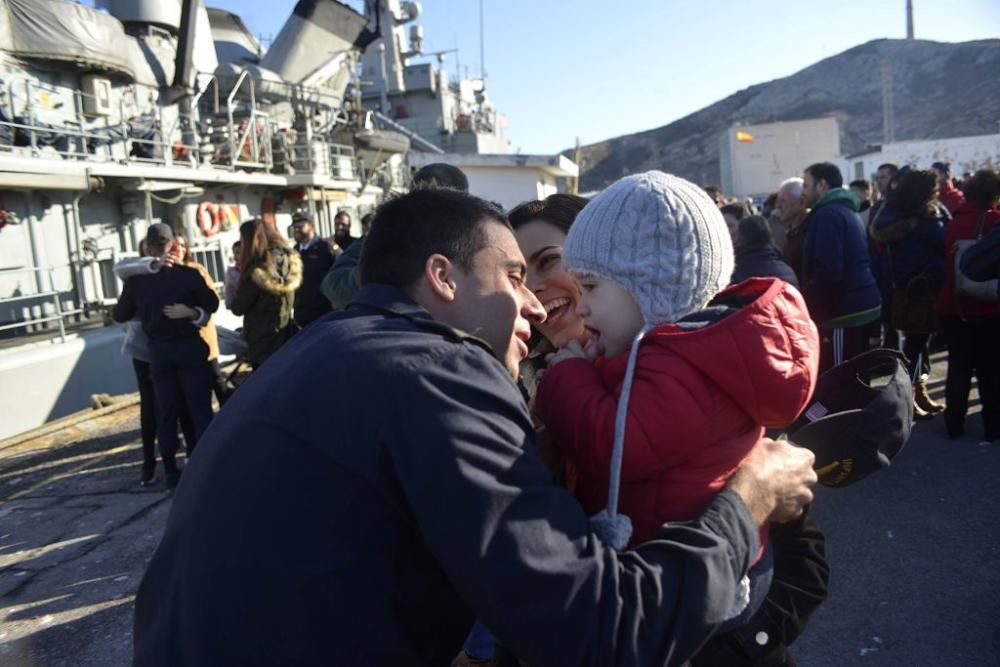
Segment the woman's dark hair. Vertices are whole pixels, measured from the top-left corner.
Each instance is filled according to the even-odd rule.
[[[506,217],[492,204],[465,192],[449,188],[419,188],[383,203],[377,211],[363,249],[360,264],[361,284],[380,283],[406,290],[413,286],[423,273],[426,261],[432,254],[442,254],[466,272],[473,270],[473,257],[489,243],[484,226],[490,220],[509,227]]]
[[[737,245],[741,247],[745,246],[749,247],[773,244],[773,236],[768,222],[766,218],[760,215],[753,215],[742,218],[739,222],[737,228]]]
[[[550,224],[567,234],[576,217],[589,201],[585,198],[577,195],[559,193],[551,195],[544,200],[535,200],[522,203],[509,212],[508,217],[511,225],[515,230],[531,221],[540,220]]]
[[[990,169],[981,169],[966,180],[963,189],[966,199],[972,203],[984,206],[992,206],[1000,196],[1000,173]]]
[[[934,218],[937,214],[938,188],[936,175],[932,170],[902,169],[897,178],[897,186],[887,194],[887,204],[893,207],[901,217]]]
[[[265,222],[259,218],[255,218],[240,224],[240,238],[241,266],[248,267],[254,264],[262,264],[269,267],[274,267],[274,248],[285,248],[286,243],[274,226]],[[240,276],[249,275],[245,270]]]

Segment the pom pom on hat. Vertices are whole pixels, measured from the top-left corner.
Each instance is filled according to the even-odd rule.
[[[703,307],[729,283],[734,266],[733,246],[725,221],[715,204],[701,188],[681,178],[657,170],[620,179],[596,196],[576,218],[566,239],[563,261],[567,268],[595,274],[616,281],[633,296],[647,323],[655,325],[675,321]]]

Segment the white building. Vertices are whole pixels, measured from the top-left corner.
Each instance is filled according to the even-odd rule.
[[[945,139],[894,142],[871,147],[858,153],[843,156],[836,161],[844,176],[845,181],[860,179],[873,180],[879,165],[889,162],[926,169],[935,161],[950,162],[952,175],[957,176],[984,168],[1000,169],[1000,134],[993,134]]]
[[[408,160],[410,166],[418,169],[430,163],[446,163],[461,169],[468,178],[471,193],[484,199],[499,203],[507,210],[525,201],[544,198],[558,191],[558,178],[577,178],[579,169],[576,164],[561,154],[548,155],[492,154],[453,154],[409,153]]]
[[[801,175],[805,167],[813,163],[834,161],[841,153],[838,121],[834,116],[806,120],[753,125],[735,124],[720,135],[720,160],[721,186],[725,193],[742,197],[766,195],[777,190],[779,184],[787,178]]]

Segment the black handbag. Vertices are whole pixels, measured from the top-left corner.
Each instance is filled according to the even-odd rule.
[[[895,329],[911,333],[933,333],[938,330],[939,324],[936,308],[938,297],[938,289],[932,289],[926,276],[918,275],[911,279],[905,287],[901,288],[896,285],[893,275],[892,260],[890,246],[886,244],[886,251],[889,257],[890,273],[892,287],[890,324]]]
[[[925,276],[918,276],[910,281],[906,288],[894,288],[892,293],[891,316],[891,324],[895,329],[911,333],[933,333],[937,331],[939,323],[936,308],[938,290],[931,290]]]

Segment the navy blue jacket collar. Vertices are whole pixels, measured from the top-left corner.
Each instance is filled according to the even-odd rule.
[[[417,304],[401,289],[384,284],[372,283],[364,286],[358,291],[349,305],[348,309],[358,306],[364,306],[381,311],[389,311],[400,316],[412,318],[432,319],[429,313],[421,306]]]

